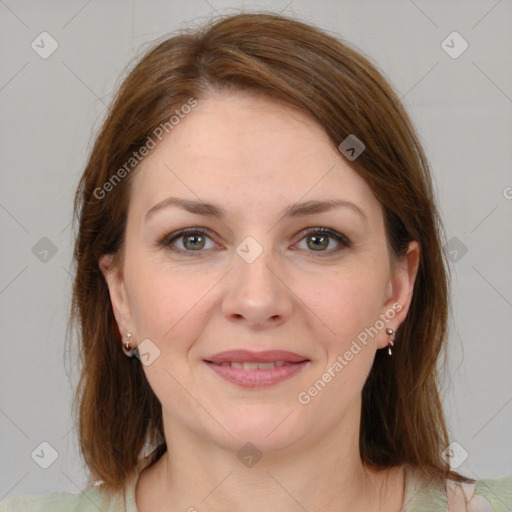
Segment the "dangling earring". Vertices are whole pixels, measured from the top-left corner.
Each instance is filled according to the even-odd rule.
[[[386,334],[388,334],[390,336],[389,341],[390,346],[388,346],[388,353],[391,357],[392,353],[391,347],[394,345],[395,335],[395,331],[389,328],[386,329]]]
[[[133,357],[134,355],[135,348],[130,348],[130,340],[132,336],[128,331],[125,335],[126,339],[126,342],[122,344],[122,348],[124,353],[127,357]]]

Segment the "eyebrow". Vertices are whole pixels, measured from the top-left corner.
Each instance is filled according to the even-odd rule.
[[[293,218],[297,218],[325,212],[336,208],[345,207],[357,213],[364,221],[368,221],[367,217],[361,208],[352,202],[340,199],[330,199],[326,200],[314,200],[293,204],[284,209],[281,213],[281,217]],[[146,220],[155,213],[165,208],[173,206],[180,207],[193,214],[208,216],[213,216],[222,219],[226,217],[227,213],[225,209],[220,206],[214,204],[174,197],[169,197],[149,209],[146,214]]]

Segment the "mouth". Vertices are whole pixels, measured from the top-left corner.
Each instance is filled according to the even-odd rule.
[[[205,361],[219,364],[226,363],[252,363],[257,362],[258,364],[263,363],[280,363],[276,366],[288,363],[298,363],[308,360],[308,358],[302,355],[292,352],[281,350],[270,350],[257,352],[249,350],[238,349],[234,349],[212,355],[212,356],[205,358]]]
[[[219,376],[236,385],[247,388],[259,388],[277,384],[299,373],[311,361],[305,357],[295,353],[277,350],[261,352],[255,352],[243,350],[232,350],[211,356],[203,361]]]
[[[237,368],[247,370],[254,370],[258,369],[263,370],[268,370],[276,367],[280,367],[284,365],[299,364],[295,363],[286,362],[282,360],[278,360],[276,361],[266,362],[262,362],[246,361],[242,362],[238,361],[224,362],[219,363],[211,361],[205,361],[208,363],[214,364],[219,366]]]

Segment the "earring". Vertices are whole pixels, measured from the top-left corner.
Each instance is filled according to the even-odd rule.
[[[135,349],[136,348],[130,348],[130,340],[132,336],[128,331],[125,335],[126,339],[126,342],[122,344],[122,348],[124,353],[127,357],[133,357]]]
[[[388,334],[390,336],[389,341],[390,346],[388,346],[388,353],[391,357],[392,353],[391,347],[394,345],[395,335],[395,331],[389,328],[386,329],[386,334]]]

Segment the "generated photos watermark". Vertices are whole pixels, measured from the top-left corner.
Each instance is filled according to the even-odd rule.
[[[173,115],[165,122],[160,124],[147,138],[145,143],[138,150],[133,152],[131,157],[100,187],[96,188],[93,193],[94,197],[99,200],[104,199],[108,193],[112,191],[150,152],[150,151],[156,147],[157,143],[156,139],[161,142],[164,136],[172,131],[180,122],[183,119],[197,106],[198,102],[195,98],[191,98],[178,109],[176,109]]]
[[[378,320],[376,320],[372,326],[366,328],[357,335],[357,340],[353,340],[349,349],[343,355],[339,355],[334,363],[328,368],[324,372],[308,389],[299,393],[297,398],[300,404],[305,405],[309,404],[313,398],[317,396],[336,375],[340,373],[361,350],[362,348],[360,344],[366,346],[370,337],[372,339],[380,333],[385,327],[387,323],[395,317],[396,313],[401,311],[403,307],[400,303],[394,303],[386,312],[380,315]]]

